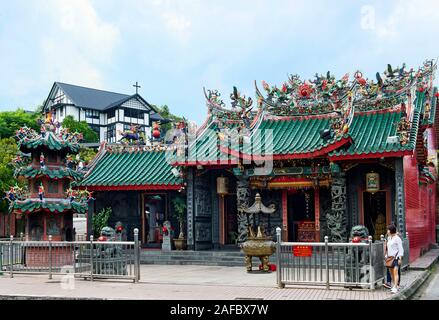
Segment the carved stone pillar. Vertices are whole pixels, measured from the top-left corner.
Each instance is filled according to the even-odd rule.
[[[187,245],[189,250],[194,250],[194,244],[195,246],[194,239],[194,171],[191,167],[189,170],[188,168],[187,179],[187,234]]]
[[[237,180],[237,204],[238,214],[237,218],[238,222],[238,242],[241,243],[247,240],[247,228],[248,224],[253,222],[247,220],[247,215],[240,209],[243,207],[249,207],[250,203],[250,197],[251,193],[250,191],[248,178],[241,178]]]
[[[404,184],[403,160],[400,158],[395,160],[395,191],[396,201],[395,205],[396,217],[396,225],[397,229],[404,238],[406,234],[405,211],[405,207]]]
[[[329,241],[334,242],[343,242],[347,241],[347,208],[346,185],[346,180],[345,173],[340,172],[333,174],[332,180],[331,192],[332,202],[332,207],[330,213],[326,215],[327,221],[327,225],[329,233]]]

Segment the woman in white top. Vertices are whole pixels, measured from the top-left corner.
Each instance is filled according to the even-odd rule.
[[[386,257],[384,258],[391,257],[395,257],[392,267],[388,267],[390,272],[393,284],[391,291],[392,293],[396,293],[398,289],[397,290],[398,278],[398,270],[400,267],[404,253],[402,242],[401,238],[397,235],[396,231],[396,227],[393,225],[389,225],[387,228],[387,234],[388,236],[386,244]]]

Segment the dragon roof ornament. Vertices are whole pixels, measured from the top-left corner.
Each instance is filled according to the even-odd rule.
[[[246,96],[241,94],[234,85],[233,91],[230,95],[231,101],[231,109],[227,108],[225,104],[221,98],[221,94],[216,90],[209,90],[203,89],[206,98],[206,102],[208,109],[208,113],[212,120],[217,122],[220,128],[228,128],[233,127],[250,128],[251,123],[255,116],[252,110],[253,101],[251,97],[246,98]]]
[[[276,116],[306,115],[331,113],[339,111],[347,104],[352,104],[356,111],[363,111],[385,109],[393,107],[401,103],[413,88],[424,88],[431,87],[434,73],[437,67],[437,61],[426,60],[416,73],[412,68],[408,72],[404,63],[401,68],[394,68],[389,64],[383,74],[376,73],[376,81],[365,79],[361,71],[355,72],[352,80],[348,73],[338,80],[328,71],[326,76],[316,74],[314,80],[302,80],[296,75],[290,75],[288,81],[283,84],[281,88],[269,85],[263,80],[262,85],[266,95],[262,94],[255,81],[256,92],[258,99],[259,107],[263,108],[270,114]]]

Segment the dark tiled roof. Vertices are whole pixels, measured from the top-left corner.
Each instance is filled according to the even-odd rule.
[[[57,82],[56,83],[74,103],[75,105],[83,107],[102,111],[118,102],[123,101],[131,97],[128,95],[89,88]]]

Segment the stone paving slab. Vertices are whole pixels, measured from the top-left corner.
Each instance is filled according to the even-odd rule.
[[[61,275],[54,275],[53,280],[48,280],[48,275],[27,275],[17,274],[13,279],[6,273],[0,277],[0,299],[135,299],[148,300],[152,299],[181,300],[224,300],[247,299],[284,300],[368,300],[407,299],[426,279],[429,271],[410,270],[402,273],[401,285],[403,289],[396,295],[391,294],[389,290],[379,287],[373,291],[356,289],[332,288],[328,290],[322,287],[288,286],[284,289],[277,289],[276,284],[276,273],[247,273],[243,267],[202,266],[189,265],[141,265],[141,281],[137,284],[126,281],[109,281],[103,280],[91,282],[80,279],[75,279],[74,288],[64,285],[67,278]]]
[[[0,299],[93,299],[129,299],[154,300],[158,299],[175,300],[224,300],[247,299],[282,300],[381,300],[389,298],[391,294],[386,290],[380,288],[374,291],[337,289],[327,290],[323,288],[290,287],[279,289],[275,287],[275,273],[267,274],[247,274],[243,268],[222,267],[186,266],[149,266],[142,266],[141,275],[142,279],[140,283],[136,284],[130,282],[86,281],[77,278],[74,282],[74,288],[67,289],[63,284],[65,277],[58,275],[54,275],[53,280],[48,280],[47,275],[17,275],[11,279],[7,275],[0,277]]]
[[[411,263],[409,268],[412,270],[424,270],[428,269],[439,260],[439,249],[433,249],[431,250],[430,250],[422,256],[417,259],[412,263]]]

